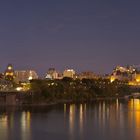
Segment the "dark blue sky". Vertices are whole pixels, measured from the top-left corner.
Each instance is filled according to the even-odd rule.
[[[99,73],[107,73],[112,71],[113,67],[117,65],[134,64],[140,64],[140,2],[137,0],[70,0],[1,0],[0,3],[0,71],[3,71],[8,63],[12,63],[16,69],[35,69],[40,74],[44,74],[49,67],[54,67],[61,71],[66,68],[73,68],[77,71],[81,71],[90,70]]]

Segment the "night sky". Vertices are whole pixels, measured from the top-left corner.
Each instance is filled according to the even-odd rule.
[[[79,72],[89,70],[98,73],[110,73],[116,65],[140,64],[140,1],[136,0],[1,0],[0,3],[0,72],[4,70],[8,63],[12,63],[15,69],[35,69],[42,76],[50,67],[54,67],[58,70],[61,71],[66,68],[72,68]]]

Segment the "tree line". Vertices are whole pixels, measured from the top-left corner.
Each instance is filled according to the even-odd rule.
[[[75,80],[71,78],[64,77],[64,78],[60,80],[58,79],[53,80],[49,80],[47,79],[43,80],[37,79],[39,80],[34,80],[30,81],[31,87],[32,96],[28,96],[27,98],[30,102],[31,99],[33,102],[52,101],[60,101],[64,100],[71,101],[85,101],[92,100],[97,98],[114,97],[121,97],[125,95],[130,94],[130,89],[127,83],[119,81],[110,82],[110,80],[108,79],[83,79],[81,80],[77,79]]]

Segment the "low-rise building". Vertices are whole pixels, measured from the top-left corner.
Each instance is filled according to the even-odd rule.
[[[55,68],[49,68],[48,72],[46,74],[45,78],[48,79],[58,79],[59,75],[57,71],[56,72]]]
[[[132,79],[132,77],[136,70],[134,70],[136,69],[131,66],[124,67],[118,66],[113,70],[113,71],[110,77],[110,81],[113,82],[114,80],[125,81],[131,81]]]
[[[134,73],[132,77],[132,79],[133,80],[129,81],[129,85],[134,86],[140,86],[140,73]]]
[[[77,75],[78,80],[79,79],[97,79],[99,77],[97,75],[92,72],[83,72]]]
[[[65,71],[64,69],[63,76],[64,77],[75,78],[76,72],[72,69],[66,69]]]

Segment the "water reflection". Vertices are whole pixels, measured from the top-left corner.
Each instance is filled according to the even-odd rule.
[[[5,139],[9,138],[8,137],[7,132],[8,134],[8,116],[6,114],[2,114],[1,116],[0,114],[0,140]]]
[[[22,112],[21,119],[21,130],[22,140],[26,140],[31,139],[31,130],[30,132],[31,126],[31,114],[28,110],[28,112]]]
[[[84,113],[83,115],[84,111],[83,104],[80,104],[79,117],[79,125],[80,129],[79,127],[81,135],[83,132],[83,122],[84,120],[83,119],[84,115],[83,117]]]
[[[39,111],[33,112],[29,108],[25,111],[24,109],[18,110],[13,110],[11,111],[6,109],[4,110],[0,110],[0,140],[31,140],[46,139],[53,140],[57,139],[66,140],[64,139],[73,140],[92,140],[94,137],[94,140],[126,140],[124,139],[131,140],[140,140],[140,134],[139,132],[140,128],[140,99],[122,100],[117,99],[117,100],[100,101],[96,101],[91,103],[85,104],[87,103],[79,104],[68,104],[53,106],[52,108],[46,109],[43,108],[43,110],[38,108]],[[32,109],[35,110],[37,109]]]
[[[6,112],[1,114],[0,115],[0,140],[15,140],[19,139],[24,140],[31,140],[31,128],[30,123],[31,125],[31,119],[30,112],[22,112],[19,119],[19,115],[15,114],[17,113],[10,112]],[[21,122],[20,120],[21,118]]]
[[[75,117],[75,104],[71,104],[70,106],[69,113],[69,126],[71,135],[73,135],[74,131]]]
[[[135,133],[135,139],[140,139],[140,135],[139,131],[140,127],[140,100],[138,99],[132,99],[130,100],[128,106],[129,104],[129,108],[130,110],[128,115],[129,117],[129,122]]]
[[[71,139],[75,139],[73,138],[77,135],[80,135],[80,139],[82,139],[83,134],[84,130],[84,126],[86,118],[87,113],[86,115],[87,104],[72,104],[68,105],[64,104],[64,116],[66,117],[64,117],[66,120],[67,116],[66,118],[67,112],[69,115],[69,131]],[[76,131],[75,128],[78,128]],[[67,111],[68,109],[68,112]]]

